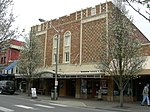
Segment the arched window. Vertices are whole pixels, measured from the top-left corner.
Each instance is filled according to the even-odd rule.
[[[66,63],[70,63],[70,54],[71,40],[71,34],[68,30],[64,35],[64,48],[63,59],[64,61],[62,62]]]
[[[53,41],[53,50],[52,63],[55,64],[56,64],[56,58],[58,63],[59,61],[58,62],[59,58],[59,38],[57,34],[55,36],[54,34]],[[58,42],[58,53],[57,50],[57,40]]]

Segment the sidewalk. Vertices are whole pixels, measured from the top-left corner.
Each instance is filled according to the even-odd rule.
[[[64,97],[58,97],[58,100],[51,100],[51,97],[50,96],[42,95],[38,95],[37,99],[34,100],[36,100],[43,101],[41,102],[54,103],[61,104],[65,105],[78,107],[91,108],[99,109],[108,110],[112,110],[116,112],[150,112],[150,107],[149,107],[145,105],[146,106],[142,106],[141,107],[140,102],[126,103],[124,103],[124,107],[119,107],[119,102],[111,102],[105,101],[93,100],[83,99],[79,99]],[[22,97],[26,97],[30,98],[32,97],[27,96],[27,94],[18,94]]]

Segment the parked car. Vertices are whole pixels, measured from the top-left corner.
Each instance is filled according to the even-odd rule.
[[[14,81],[7,80],[3,80],[1,81],[0,82],[0,94],[4,93],[8,93],[12,95],[13,94],[15,93],[15,86]]]

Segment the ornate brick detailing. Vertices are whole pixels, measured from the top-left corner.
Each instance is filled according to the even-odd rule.
[[[105,31],[105,19],[100,19],[102,20],[97,20],[92,22],[86,23],[83,24],[83,43],[82,48],[83,52],[82,56],[83,54],[82,61],[83,63],[88,62],[94,62],[98,60],[99,59],[99,55],[101,47],[101,39]]]

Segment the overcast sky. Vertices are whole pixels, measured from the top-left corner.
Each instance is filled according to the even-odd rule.
[[[14,12],[15,16],[17,16],[15,24],[16,27],[19,27],[19,30],[25,29],[27,33],[28,31],[29,33],[30,27],[41,23],[37,20],[40,18],[47,20],[55,19],[65,15],[68,15],[72,13],[89,7],[93,7],[98,4],[106,2],[106,0],[14,0]],[[130,9],[129,15],[135,16],[134,17],[134,23],[149,40],[150,40],[150,23],[146,20],[142,18],[139,14]],[[111,1],[109,0],[107,0],[107,1]]]

